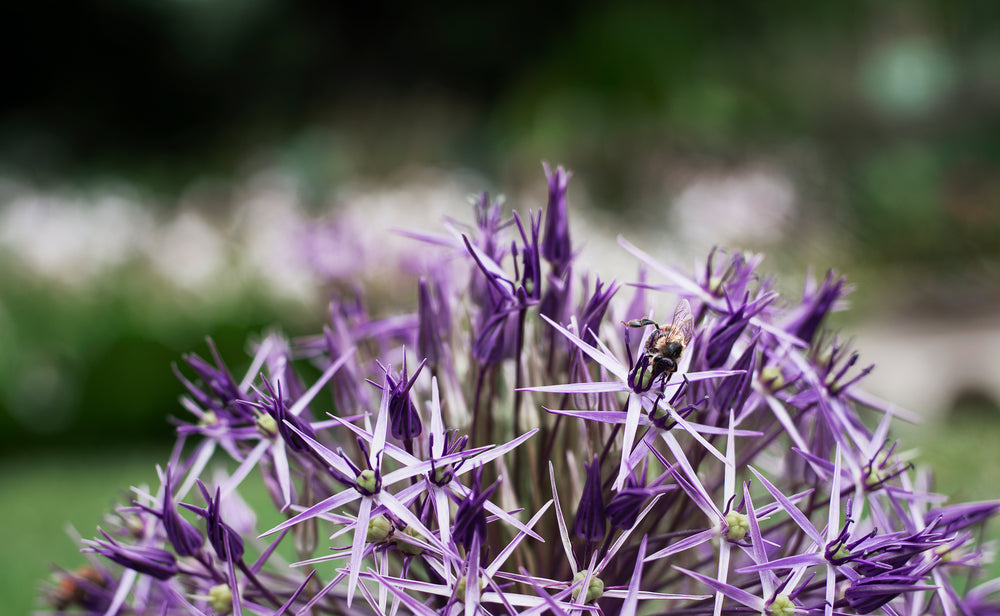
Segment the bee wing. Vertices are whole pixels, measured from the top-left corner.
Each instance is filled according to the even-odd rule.
[[[683,299],[678,303],[674,313],[671,326],[672,330],[678,332],[682,335],[684,345],[688,344],[693,334],[693,318],[690,305],[687,299]]]

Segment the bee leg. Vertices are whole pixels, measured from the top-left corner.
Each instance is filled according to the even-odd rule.
[[[657,323],[647,318],[639,320],[638,319],[627,321],[621,322],[628,327],[633,328],[638,328],[643,327],[649,325],[653,325],[659,327]]]

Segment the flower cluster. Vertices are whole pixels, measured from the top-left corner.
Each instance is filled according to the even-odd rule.
[[[332,299],[329,324],[317,335],[293,341],[273,332],[257,342],[246,374],[236,378],[212,346],[209,360],[191,354],[176,371],[187,392],[180,403],[192,418],[178,423],[177,444],[154,490],[134,489],[134,501],[116,511],[97,539],[85,542],[86,567],[63,573],[45,597],[56,612],[100,614],[627,614],[672,612],[692,616],[730,614],[984,614],[998,611],[998,582],[977,582],[984,556],[975,539],[1000,502],[945,505],[890,439],[890,422],[904,412],[863,392],[856,354],[825,330],[824,321],[851,289],[840,276],[809,282],[799,300],[783,298],[759,271],[760,256],[714,252],[694,275],[658,262],[623,239],[620,244],[638,260],[641,281],[627,286],[575,270],[566,203],[569,172],[546,167],[550,196],[547,211],[505,218],[502,204],[484,195],[476,201],[474,224],[447,223],[444,235],[413,231],[402,233],[432,257],[411,285],[413,313],[375,318],[360,294]],[[257,528],[257,517],[239,496],[250,480],[262,482],[281,522]],[[230,472],[213,471],[226,458]]]

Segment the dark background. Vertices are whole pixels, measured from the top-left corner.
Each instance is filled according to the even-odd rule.
[[[276,165],[300,179],[308,206],[320,213],[340,185],[354,177],[387,178],[402,167],[472,168],[499,187],[537,186],[541,159],[570,166],[590,205],[615,212],[624,227],[643,225],[671,206],[663,177],[705,171],[724,173],[760,164],[780,169],[795,185],[799,208],[784,245],[763,247],[783,258],[852,270],[871,290],[860,305],[889,305],[902,312],[955,320],[996,311],[1000,236],[1000,4],[993,2],[788,2],[666,3],[652,2],[363,3],[256,0],[129,0],[70,3],[50,1],[9,3],[0,10],[3,95],[0,99],[0,206],[27,190],[98,194],[108,184],[133,186],[160,210],[170,211],[191,186],[210,178],[223,187],[238,185],[254,169]],[[8,251],[0,254],[5,351],[0,351],[0,448],[5,452],[107,441],[166,440],[179,389],[168,367],[186,350],[205,352],[204,337],[211,334],[227,354],[242,357],[246,334],[280,321],[295,334],[315,329],[322,310],[294,308],[253,292],[228,310],[174,316],[155,329],[134,315],[133,295],[120,270],[82,296],[37,278]],[[21,392],[34,387],[28,360],[35,356],[73,383],[72,392],[27,401]],[[58,427],[45,428],[45,408],[78,408]],[[12,406],[38,404],[38,421],[23,411]]]

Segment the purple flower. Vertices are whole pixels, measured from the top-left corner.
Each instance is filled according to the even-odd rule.
[[[444,303],[444,296],[439,292],[433,294],[431,284],[422,276],[419,281],[418,302],[418,315],[417,354],[435,367],[446,361],[448,356],[445,346],[445,342],[450,325],[450,316]]]
[[[483,191],[475,204],[475,218],[477,233],[477,246],[490,258],[497,262],[502,254],[500,232],[510,224],[503,221],[502,213],[503,199],[490,200],[489,195]]]
[[[431,470],[427,476],[429,481],[440,487],[443,487],[451,483],[455,478],[455,470],[453,465],[446,463],[439,463],[433,456],[431,459],[432,465]],[[444,436],[443,454],[449,456],[464,451],[468,443],[468,436],[456,437],[457,431],[448,431]],[[429,441],[432,450],[435,450],[435,443],[432,435]]]
[[[386,383],[390,389],[388,410],[390,422],[390,432],[393,437],[400,440],[410,440],[420,435],[422,427],[420,418],[410,396],[410,392],[427,360],[423,360],[418,366],[413,375],[408,380],[404,352],[404,359],[399,381],[390,374],[386,373]]]
[[[578,321],[581,325],[583,341],[594,346],[600,331],[600,325],[604,318],[609,304],[612,298],[621,286],[613,281],[606,288],[598,277],[593,293],[579,311]]]
[[[309,423],[303,420],[297,415],[289,412],[289,407],[282,395],[281,384],[274,388],[269,380],[265,378],[264,383],[269,395],[261,406],[266,409],[269,414],[274,420],[279,435],[290,450],[299,453],[307,451],[306,443],[289,426],[294,426],[298,431],[310,437],[315,437],[315,432]]]
[[[746,336],[747,332],[752,332],[752,321],[766,309],[777,297],[777,293],[769,293],[751,300],[745,295],[743,301],[737,304],[732,303],[726,296],[728,312],[720,319],[713,322],[711,328],[702,332],[699,342],[693,345],[699,352],[691,363],[702,369],[717,369],[728,363],[735,344]]]
[[[849,562],[853,564],[854,571],[864,577],[876,576],[895,571],[912,573],[914,565],[921,565],[925,562],[924,555],[935,548],[948,543],[948,538],[931,525],[914,533],[897,532],[884,535],[871,535],[860,542],[848,547],[850,554],[841,558],[842,562]]]
[[[995,516],[1000,509],[1000,501],[985,501],[979,502],[954,504],[932,510],[924,515],[924,522],[928,524],[935,524],[942,529],[942,533],[951,534],[956,533],[981,523]]]
[[[478,293],[480,310],[477,320],[477,332],[473,347],[473,355],[482,365],[493,365],[518,353],[522,335],[524,312],[528,307],[537,303],[541,288],[538,252],[538,239],[539,219],[530,217],[530,236],[526,233],[519,217],[515,214],[514,218],[523,241],[520,251],[522,259],[522,271],[511,277],[501,267],[498,260],[472,242],[468,237],[462,236],[466,247],[479,269],[480,275],[477,280],[484,279],[488,284]],[[515,242],[510,249],[516,260],[519,250]]]
[[[556,276],[561,276],[569,266],[572,260],[572,248],[569,229],[569,221],[567,211],[566,194],[572,174],[559,165],[553,173],[547,163],[542,163],[548,183],[548,203],[545,214],[545,225],[544,240],[541,247],[541,254],[551,265]]]
[[[192,352],[183,358],[203,382],[203,388],[186,379],[176,366],[173,367],[175,374],[198,404],[220,416],[217,418],[233,422],[245,421],[251,419],[236,402],[246,398],[245,392],[234,380],[213,343],[209,338],[208,342],[209,348],[215,362],[214,366]]]
[[[151,576],[159,580],[167,580],[177,575],[178,571],[177,563],[174,554],[162,549],[149,546],[132,546],[120,544],[104,531],[99,529],[105,540],[96,540],[88,542],[89,549],[128,569]]]
[[[861,577],[852,581],[844,593],[844,597],[833,604],[835,608],[849,607],[861,614],[868,614],[881,607],[901,594],[923,590],[934,590],[936,586],[920,583],[935,564],[932,562],[909,564],[899,568]]]
[[[244,552],[244,543],[238,532],[224,522],[221,518],[221,488],[216,488],[214,498],[199,479],[198,486],[208,507],[204,508],[182,503],[183,506],[206,520],[206,528],[209,541],[218,557],[227,562],[236,562],[241,560]]]
[[[320,348],[324,351],[329,365],[337,363],[338,359],[357,347],[362,338],[359,334],[360,329],[367,321],[359,302],[347,305],[340,301],[331,303],[331,324],[324,328],[320,341]],[[356,357],[350,357],[337,374],[332,389],[336,405],[341,414],[350,415],[371,405],[370,387],[363,387],[362,369]]]
[[[482,467],[477,467],[473,474],[472,487],[468,496],[460,502],[455,517],[452,533],[456,544],[463,546],[467,550],[471,550],[474,545],[482,545],[486,537],[486,511],[484,504],[492,495],[499,485],[499,479],[485,489],[481,488],[482,478]]]
[[[607,381],[537,386],[525,388],[526,390],[562,394],[628,392],[627,405],[624,411],[557,410],[546,407],[547,412],[578,417],[608,423],[625,424],[619,473],[613,485],[614,490],[620,489],[631,469],[629,465],[629,458],[640,423],[651,423],[648,412],[643,415],[643,410],[652,411],[655,407],[666,414],[710,453],[721,461],[726,459],[699,432],[700,428],[696,429],[663,400],[663,396],[635,392],[631,380],[632,371],[604,347],[597,348],[584,342],[580,337],[559,325],[541,317],[616,379]],[[686,374],[683,383],[722,377],[734,376],[740,373],[729,371],[708,371]],[[664,384],[664,388],[680,386],[680,382]]]
[[[47,602],[57,610],[62,611],[77,607],[83,608],[87,613],[102,614],[107,611],[114,597],[114,588],[108,588],[113,576],[106,569],[95,564],[88,564],[71,571],[60,569],[55,587],[44,590]]]
[[[996,596],[1000,588],[1000,580],[993,579],[978,586],[968,591],[965,597],[961,599],[959,608],[963,614],[968,614],[971,616],[996,616],[1000,615],[1000,600]]]
[[[709,406],[714,409],[718,417],[724,417],[730,409],[745,409],[748,400],[753,392],[754,379],[759,376],[757,369],[757,360],[759,353],[759,339],[755,336],[750,340],[748,345],[741,355],[731,364],[730,368],[739,374],[722,380],[714,392],[710,392],[706,389],[702,390],[709,398]],[[696,397],[700,391],[694,383],[691,394]]]
[[[173,500],[173,488],[171,480],[172,467],[168,465],[166,472],[162,473],[163,483],[163,489],[162,505],[156,509],[138,501],[132,503],[139,509],[157,517],[161,522],[167,539],[174,548],[178,556],[185,557],[194,556],[200,552],[204,539],[199,531],[189,522],[180,515]]]
[[[662,485],[670,476],[669,472],[665,473],[651,485],[645,487],[645,468],[640,479],[631,473],[626,479],[624,487],[615,493],[608,504],[606,510],[609,521],[613,527],[622,530],[632,527],[636,522],[643,507],[654,495],[675,489],[675,485]]]
[[[807,279],[801,304],[790,316],[785,325],[785,330],[807,343],[812,342],[824,318],[837,307],[837,303],[845,296],[852,291],[852,287],[846,284],[845,278],[837,276],[831,270],[826,276],[823,282],[817,286],[812,278]]]
[[[176,551],[177,555],[182,557],[193,556],[199,552],[204,542],[202,535],[192,524],[179,515],[173,500],[171,478],[171,467],[168,466],[164,475],[163,490],[163,505],[160,515],[167,538]]]
[[[619,244],[643,264],[669,281],[665,284],[641,283],[646,288],[679,295],[693,302],[699,302],[706,308],[710,308],[721,314],[728,313],[728,298],[744,297],[757,280],[755,270],[763,258],[760,254],[746,257],[738,253],[731,254],[722,268],[718,268],[717,250],[713,249],[707,260],[701,276],[692,277],[672,266],[661,263],[623,238],[619,237]],[[767,284],[762,283],[755,292],[762,295],[766,290]],[[700,316],[696,314],[696,319],[700,321]]]
[[[591,464],[585,465],[586,471],[586,479],[580,501],[577,507],[573,529],[573,533],[576,537],[593,542],[603,539],[606,532],[607,522],[602,490],[598,456],[595,455]]]
[[[526,305],[530,302],[536,302],[540,296],[542,286],[539,247],[539,230],[542,216],[534,216],[529,211],[529,229],[527,234],[520,217],[515,210],[513,216],[522,240],[522,248],[518,249],[516,243],[512,244],[511,253],[516,258],[519,251],[521,258],[521,270],[520,275],[515,274],[515,279],[519,281],[518,295],[522,304]]]

